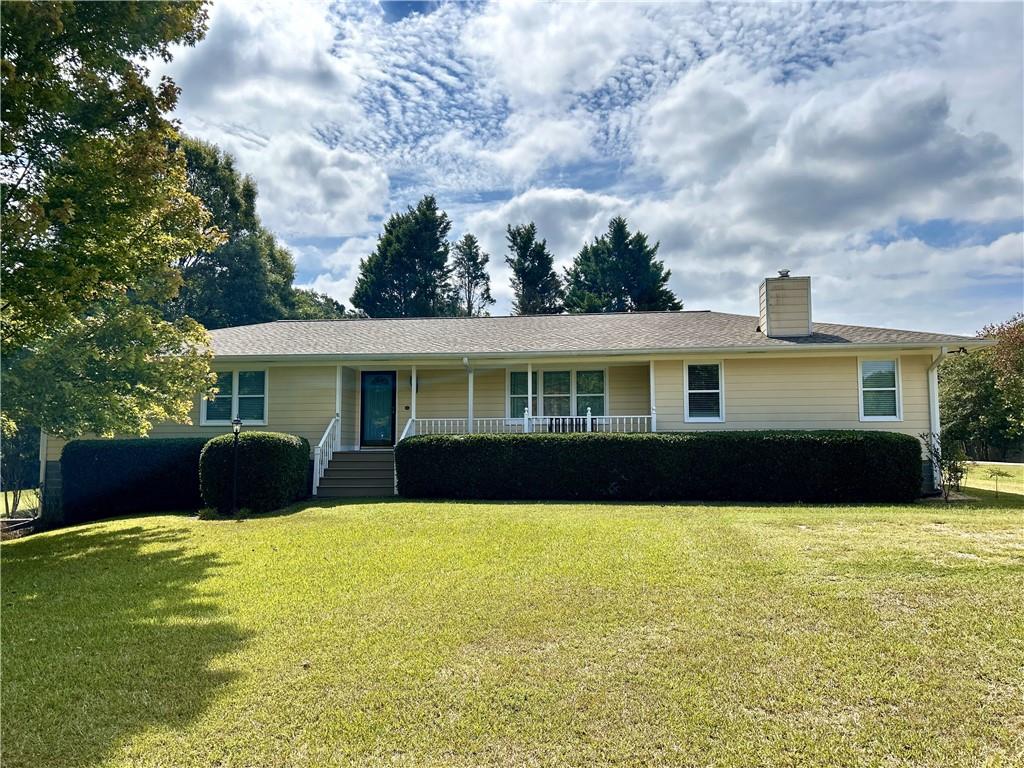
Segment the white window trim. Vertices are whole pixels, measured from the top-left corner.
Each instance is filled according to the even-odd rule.
[[[533,367],[533,372],[537,377],[537,387],[533,390],[533,395],[537,402],[537,412],[530,414],[534,417],[543,417],[544,398],[543,391],[543,376],[545,372],[570,372],[570,415],[561,418],[570,418],[587,415],[577,413],[577,388],[576,377],[578,371],[601,371],[604,379],[604,404],[605,416],[609,416],[611,403],[608,367],[603,365],[556,366],[544,368]],[[511,396],[511,373],[526,373],[527,368],[519,367],[511,367],[506,369],[505,406],[505,418],[522,419],[522,414],[511,414],[510,400]],[[525,394],[516,396],[526,398]],[[563,397],[567,395],[549,395]],[[598,395],[584,395],[589,397]]]
[[[726,421],[725,400],[725,388],[724,365],[722,360],[683,360],[684,372],[684,421],[690,423],[722,423]],[[689,395],[691,391],[689,385],[689,365],[717,365],[719,373],[718,390],[693,390],[697,392],[718,392],[720,417],[691,417],[689,411]]]
[[[902,370],[899,356],[859,356],[857,368],[858,412],[860,422],[903,422],[902,383]],[[895,370],[896,416],[865,416],[864,409],[863,364],[866,362],[895,362]],[[890,391],[889,387],[877,391]]]
[[[267,426],[269,416],[269,368],[256,368],[242,367],[242,368],[214,370],[216,374],[232,373],[232,400],[231,409],[232,419],[224,420],[211,420],[206,417],[207,403],[212,402],[204,397],[200,400],[200,426],[230,426],[232,421],[238,414],[239,389],[238,384],[240,372],[259,371],[264,372],[264,418],[260,420],[242,420],[242,426]]]

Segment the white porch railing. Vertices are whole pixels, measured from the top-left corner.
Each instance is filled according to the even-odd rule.
[[[469,419],[465,418],[410,418],[398,441],[413,435],[482,433],[480,434],[506,434],[530,432],[537,433],[575,433],[596,432],[611,433],[652,432],[652,415],[640,415],[592,416],[589,411],[585,416],[529,416],[525,414],[522,418],[506,418],[498,417]]]
[[[316,494],[320,483],[328,467],[333,454],[340,449],[340,414],[335,414],[334,418],[329,423],[320,441],[314,450],[314,468],[312,488],[312,494]]]

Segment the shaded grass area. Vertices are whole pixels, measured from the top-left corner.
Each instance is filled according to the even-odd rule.
[[[5,766],[662,765],[1017,765],[1024,755],[1024,503],[984,499],[971,505],[879,507],[426,503],[305,504],[288,514],[236,522],[164,516],[115,520],[3,544],[3,741]]]
[[[968,471],[963,483],[966,488],[995,491],[998,481],[998,492],[1024,496],[1024,464],[1017,464],[982,462],[969,462]],[[989,475],[989,470],[1001,470],[1010,476],[994,478]]]

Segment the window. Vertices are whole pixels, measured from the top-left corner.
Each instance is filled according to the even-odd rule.
[[[571,416],[571,375],[569,371],[543,371],[543,416]]]
[[[509,375],[509,416],[513,418],[521,418],[527,406],[528,387],[527,382],[527,373],[523,371],[512,371]],[[533,371],[532,380],[532,388],[533,398],[531,410],[531,415],[537,415],[537,398],[538,394],[537,381],[537,373]]]
[[[724,411],[722,397],[722,363],[702,363],[700,364],[687,364],[685,372],[685,420],[692,422],[724,422]]]
[[[885,360],[860,360],[860,420],[865,421],[897,421],[901,419],[899,383],[899,368],[897,359]]]
[[[245,424],[266,425],[266,396],[267,372],[263,370],[246,370],[217,372],[217,392],[212,400],[203,400],[201,425],[228,425],[236,415]]]
[[[532,385],[533,397],[531,412],[533,416],[556,417],[585,416],[589,407],[593,416],[605,416],[608,410],[607,376],[603,369],[564,369],[566,370],[533,371]],[[527,371],[510,371],[508,378],[508,417],[521,419],[527,404]]]
[[[589,407],[592,416],[605,416],[605,378],[603,369],[593,371],[576,371],[576,416],[586,416]]]

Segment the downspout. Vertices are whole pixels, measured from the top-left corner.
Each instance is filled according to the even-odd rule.
[[[932,362],[927,370],[929,410],[929,432],[936,437],[941,434],[941,425],[938,388],[938,368],[948,352],[948,347],[943,346],[937,355],[933,356]],[[939,488],[941,484],[940,469],[933,461],[932,471],[935,488]]]

